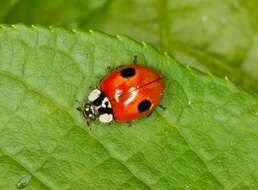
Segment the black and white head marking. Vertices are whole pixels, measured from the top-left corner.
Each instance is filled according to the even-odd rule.
[[[99,99],[100,94],[101,96],[101,91],[99,89],[95,89],[91,91],[88,97],[88,99],[90,102],[94,102],[98,97]]]
[[[85,104],[83,108],[80,110],[82,111],[85,118],[91,120],[95,120],[97,117],[101,123],[108,123],[112,121],[114,119],[113,117],[113,113],[111,104],[107,97],[106,97],[104,93],[102,93],[99,89],[96,89],[92,90],[88,97],[89,102]]]

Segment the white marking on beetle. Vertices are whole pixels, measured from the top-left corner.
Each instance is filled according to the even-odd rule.
[[[103,123],[108,123],[112,121],[113,120],[113,116],[114,115],[105,113],[100,115],[99,116],[99,121]]]
[[[118,89],[117,89],[115,93],[115,99],[118,103],[119,101],[119,97],[121,96],[122,92],[122,90]]]
[[[94,101],[100,96],[101,92],[99,89],[95,89],[92,91],[91,92],[88,97],[88,100],[92,102]]]
[[[108,103],[107,106],[109,108],[111,108],[111,104],[107,97],[105,97],[102,102],[101,107],[107,108],[106,107],[106,103]]]
[[[135,87],[131,87],[129,90],[130,96],[124,103],[125,107],[126,106],[132,102],[134,100],[138,93],[138,91]]]

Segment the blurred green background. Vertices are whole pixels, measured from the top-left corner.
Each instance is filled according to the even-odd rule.
[[[90,29],[103,31],[113,35],[122,34],[127,35],[139,41],[143,41],[151,44],[160,50],[165,51],[174,56],[179,62],[194,66],[205,72],[209,72],[222,77],[226,76],[236,84],[241,87],[252,93],[258,92],[258,0],[72,0],[68,1],[60,0],[0,0],[0,22],[3,24],[14,24],[19,23],[40,25],[47,26],[59,26],[74,29],[88,30]]]

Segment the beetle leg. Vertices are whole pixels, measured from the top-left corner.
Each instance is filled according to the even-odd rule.
[[[128,127],[132,127],[132,122],[129,121],[128,123],[127,121]]]
[[[138,58],[135,54],[133,61],[134,64],[137,64],[138,62]]]
[[[114,69],[110,66],[107,66],[106,68],[108,72],[110,72]]]
[[[149,117],[151,116],[153,112],[151,112],[146,116]]]
[[[166,107],[162,105],[158,104],[160,105],[158,105],[163,111],[166,110]]]

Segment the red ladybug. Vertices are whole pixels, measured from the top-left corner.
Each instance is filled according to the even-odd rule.
[[[141,118],[147,116],[152,113],[155,108],[158,104],[162,96],[164,89],[164,78],[160,74],[149,67],[139,64],[138,65],[135,60],[134,64],[125,65],[120,67],[116,69],[104,78],[100,83],[99,88],[94,89],[89,95],[88,98],[89,102],[82,106],[76,109],[82,112],[88,123],[89,120],[94,120],[98,118],[100,122],[104,123],[108,123],[114,120],[118,122],[127,122]]]

